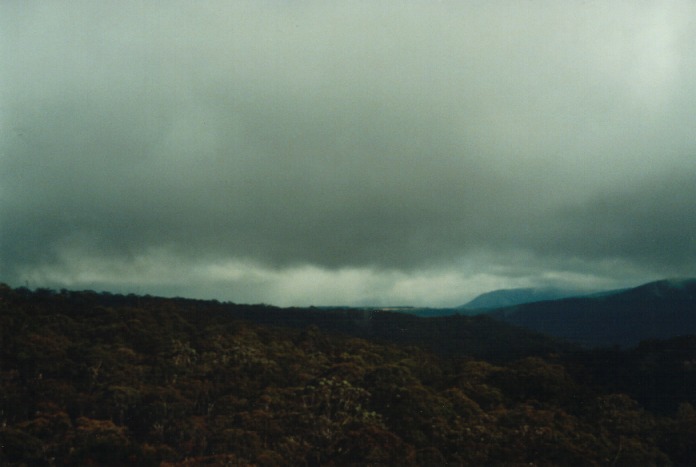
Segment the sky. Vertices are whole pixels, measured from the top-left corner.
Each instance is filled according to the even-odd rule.
[[[11,285],[191,297],[284,306],[329,305],[456,306],[495,288],[551,286],[587,290],[613,289],[663,278],[696,276],[696,4],[689,1],[280,1],[9,1],[0,2],[0,281]]]

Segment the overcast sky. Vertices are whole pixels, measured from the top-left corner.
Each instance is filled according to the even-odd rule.
[[[121,1],[3,1],[0,5],[0,281],[20,285],[173,295],[281,305],[459,305],[485,291],[500,288],[549,285],[594,289],[621,287],[665,277],[696,276],[696,4],[690,1],[467,1],[187,1]]]

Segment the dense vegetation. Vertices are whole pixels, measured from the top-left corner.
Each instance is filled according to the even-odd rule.
[[[661,465],[693,463],[696,459],[696,412],[691,404],[694,394],[675,392],[668,403],[646,409],[645,399],[656,395],[642,386],[630,369],[638,368],[640,377],[686,378],[696,364],[695,341],[686,339],[673,343],[647,343],[632,353],[613,350],[604,354],[574,351],[527,334],[516,335],[509,327],[500,328],[483,318],[433,322],[412,317],[423,331],[416,335],[394,315],[367,316],[367,323],[382,319],[413,343],[436,339],[446,326],[458,329],[456,344],[436,344],[437,354],[420,346],[389,342],[386,330],[377,342],[336,332],[340,329],[357,329],[350,314],[304,310],[281,310],[264,306],[242,306],[213,302],[77,292],[0,288],[0,464],[9,465],[447,465]],[[475,344],[484,338],[504,349],[508,339],[520,353],[517,360],[501,349],[493,362],[472,356],[478,348],[483,355],[491,349]],[[607,362],[625,367],[623,372],[608,372]],[[530,337],[527,353],[520,336]],[[382,329],[382,325],[362,324],[362,328]]]

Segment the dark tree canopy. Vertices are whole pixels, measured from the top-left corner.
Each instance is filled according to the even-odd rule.
[[[369,325],[344,312],[276,308],[89,292],[13,290],[3,286],[0,290],[0,457],[2,465],[397,465],[649,465],[684,464],[696,461],[696,412],[692,393],[674,392],[669,404],[654,408],[645,403],[648,393],[629,374],[631,369],[673,380],[696,366],[694,339],[671,343],[650,342],[631,352],[610,351],[604,356],[557,345],[526,333],[531,345],[523,347],[509,328],[470,318],[433,321],[392,315],[363,316]],[[478,337],[495,341],[499,351],[490,362],[481,357],[493,348],[471,345]],[[608,375],[601,362],[619,362],[628,369]],[[515,347],[519,359],[507,358],[506,342]],[[412,319],[420,326],[420,335],[407,325]],[[438,334],[442,341],[424,348]],[[354,329],[373,329],[371,336]]]

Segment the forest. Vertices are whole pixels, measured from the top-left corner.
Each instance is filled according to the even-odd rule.
[[[584,349],[483,317],[419,318],[400,314],[342,310],[289,309],[198,300],[63,290],[12,288],[0,287],[0,464],[11,466],[109,465],[193,466],[197,465],[296,466],[387,465],[412,466],[471,465],[626,465],[693,465],[696,460],[696,340],[693,336],[643,342],[635,348]]]

